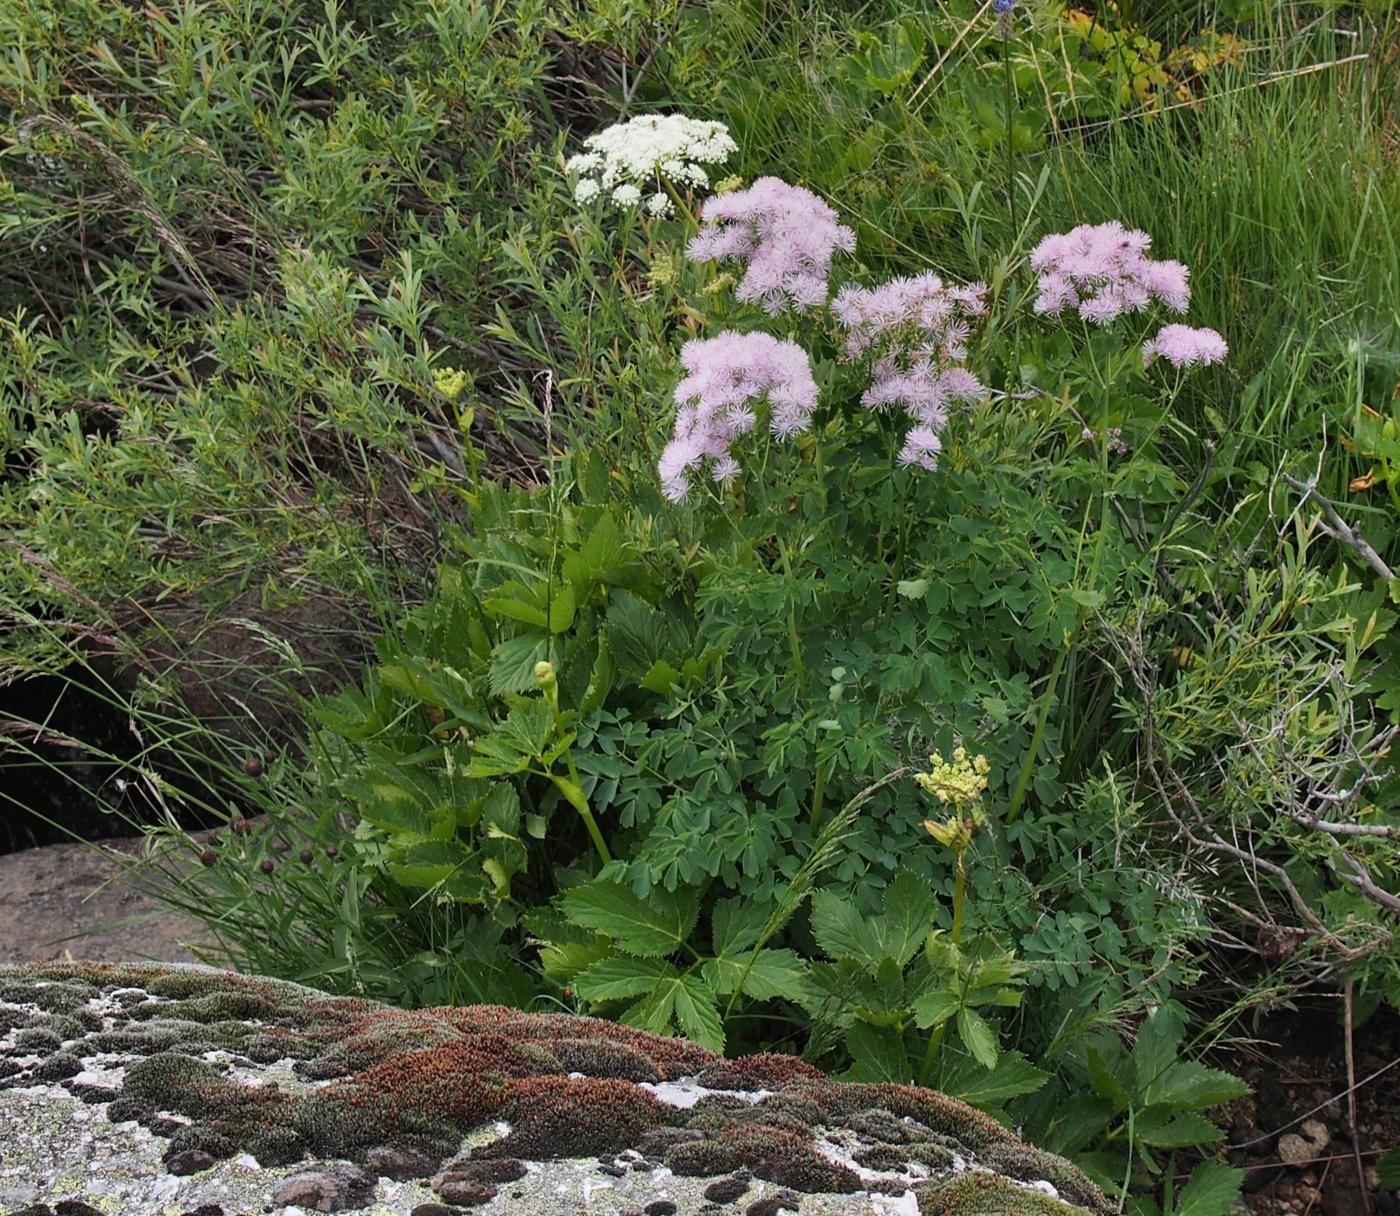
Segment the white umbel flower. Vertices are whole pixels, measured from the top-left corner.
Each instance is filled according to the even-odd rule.
[[[577,201],[585,204],[604,194],[620,207],[640,204],[644,187],[650,189],[645,209],[658,216],[670,213],[670,201],[660,187],[664,178],[677,186],[704,189],[710,182],[705,166],[721,164],[738,149],[723,122],[692,119],[679,114],[642,116],[612,126],[585,139],[585,150],[567,161],[567,171],[580,175],[573,191]]]

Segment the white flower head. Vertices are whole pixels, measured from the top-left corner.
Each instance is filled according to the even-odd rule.
[[[585,150],[567,161],[566,171],[579,175],[574,198],[584,203],[605,192],[617,206],[635,206],[641,203],[644,189],[649,190],[645,207],[654,216],[670,214],[670,200],[660,186],[663,178],[678,186],[704,190],[710,182],[705,165],[719,165],[738,150],[724,123],[694,119],[678,114],[643,115],[607,128],[585,139]]]

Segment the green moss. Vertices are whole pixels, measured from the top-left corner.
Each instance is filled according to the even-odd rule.
[[[1078,1210],[1063,1202],[985,1171],[971,1169],[921,1186],[918,1193],[920,1216],[1077,1216]]]

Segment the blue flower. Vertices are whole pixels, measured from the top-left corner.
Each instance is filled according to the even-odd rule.
[[[995,13],[1000,14],[1010,13],[1015,7],[1016,0],[994,0],[993,9]]]

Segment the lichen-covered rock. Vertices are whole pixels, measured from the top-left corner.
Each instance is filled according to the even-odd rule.
[[[257,1212],[365,1211],[380,1216],[468,1209],[489,1216],[715,1212],[825,1216],[1080,1216],[1111,1211],[1098,1189],[1068,1162],[1024,1144],[992,1119],[944,1095],[910,1086],[838,1084],[792,1056],[762,1055],[728,1062],[682,1039],[658,1037],[604,1021],[486,1006],[404,1012],[361,1000],[330,997],[292,984],[176,965],[49,964],[0,971],[0,1214],[83,1203],[104,1214],[236,1216]]]

